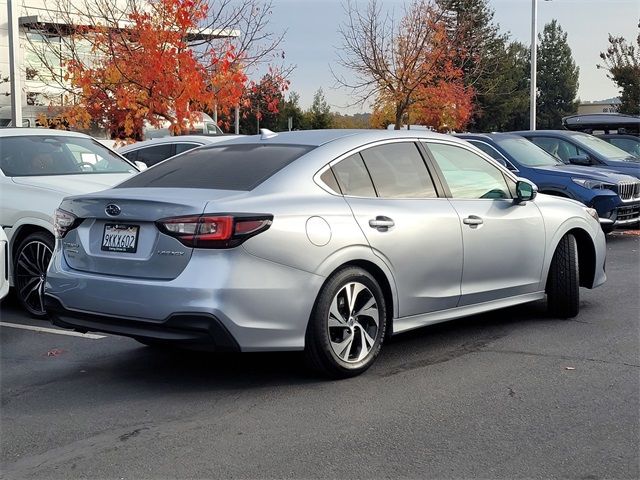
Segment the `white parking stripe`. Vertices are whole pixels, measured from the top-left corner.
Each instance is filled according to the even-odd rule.
[[[46,333],[58,334],[62,335],[73,336],[91,339],[99,339],[106,338],[106,336],[93,334],[75,332],[75,331],[60,330],[51,328],[40,327],[28,325],[19,324],[4,322],[0,322],[0,326],[4,327],[8,327],[28,330]]]

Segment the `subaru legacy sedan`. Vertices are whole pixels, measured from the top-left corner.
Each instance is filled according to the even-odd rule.
[[[595,210],[568,199],[537,194],[535,187],[462,140],[427,132],[326,130],[274,134],[269,132],[192,150],[168,160],[104,192],[65,198],[56,214],[57,244],[46,279],[45,303],[56,325],[81,331],[98,331],[129,336],[145,344],[194,346],[239,351],[304,350],[311,366],[331,377],[347,377],[361,373],[374,363],[389,335],[464,316],[547,298],[550,315],[564,319],[579,314],[579,286],[592,288],[604,283],[605,240]]]

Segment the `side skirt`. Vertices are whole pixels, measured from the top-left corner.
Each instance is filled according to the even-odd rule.
[[[393,334],[404,332],[417,328],[447,321],[477,314],[543,299],[546,296],[544,291],[529,293],[491,301],[423,314],[394,319],[393,324]]]

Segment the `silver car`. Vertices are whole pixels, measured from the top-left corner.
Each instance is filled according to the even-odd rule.
[[[571,200],[537,194],[531,182],[521,180],[474,147],[459,139],[427,132],[325,130],[274,134],[270,132],[199,148],[174,157],[106,191],[64,199],[57,213],[56,228],[58,239],[46,280],[45,303],[56,325],[83,331],[98,331],[130,336],[148,345],[178,344],[241,351],[304,350],[312,366],[332,377],[356,376],[375,361],[387,336],[434,323],[547,298],[550,315],[564,318],[578,315],[580,286],[592,288],[604,283],[605,240],[595,211]]]

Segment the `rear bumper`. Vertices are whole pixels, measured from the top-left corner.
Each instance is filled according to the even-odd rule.
[[[54,325],[82,332],[94,331],[121,335],[143,340],[150,340],[169,341],[175,344],[186,346],[203,347],[209,350],[228,352],[240,351],[240,347],[235,339],[218,319],[214,315],[198,314],[176,313],[161,321],[152,321],[87,313],[66,309],[59,300],[52,296],[45,294],[45,306]]]
[[[45,294],[58,302],[50,307],[55,322],[64,327],[111,333],[132,337],[149,338],[201,343],[218,342],[219,330],[216,325],[220,324],[237,343],[241,351],[303,350],[307,324],[318,292],[324,281],[323,277],[252,256],[241,247],[229,250],[195,251],[188,265],[180,275],[172,280],[139,279],[127,277],[87,273],[71,269],[57,246],[48,270],[45,285]]]

